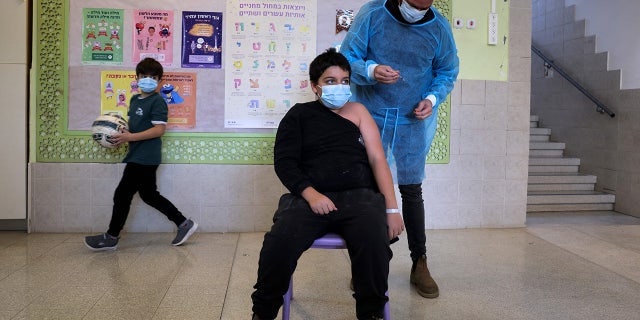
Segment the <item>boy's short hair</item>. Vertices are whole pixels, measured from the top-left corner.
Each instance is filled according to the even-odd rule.
[[[309,70],[310,81],[313,83],[318,83],[318,81],[323,72],[330,67],[337,66],[346,71],[351,75],[351,68],[349,63],[345,56],[338,52],[334,47],[329,48],[323,53],[319,55],[311,62]]]
[[[148,57],[138,63],[136,67],[136,76],[143,74],[145,75],[156,76],[161,79],[163,75],[163,66],[159,62],[152,58]]]

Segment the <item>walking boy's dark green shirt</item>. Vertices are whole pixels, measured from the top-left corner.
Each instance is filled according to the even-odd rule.
[[[151,128],[156,124],[162,124],[166,125],[168,118],[168,107],[166,102],[158,93],[154,93],[146,98],[140,99],[140,95],[134,95],[131,99],[128,114],[128,118],[129,132],[134,133],[141,132]],[[162,148],[161,136],[153,139],[129,142],[129,150],[123,162],[130,163],[128,162],[148,165],[160,165],[162,158],[161,152]]]

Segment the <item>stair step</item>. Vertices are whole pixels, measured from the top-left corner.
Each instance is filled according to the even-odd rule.
[[[561,142],[529,142],[530,150],[564,150],[565,148],[565,143]]]
[[[595,187],[593,183],[560,183],[538,184],[534,184],[528,183],[528,192],[536,191],[545,192],[568,191],[593,191]]]
[[[543,166],[529,165],[528,170],[529,173],[574,173],[579,171],[579,166],[575,165],[571,166],[572,165],[567,165],[549,166],[545,165]]]
[[[531,150],[530,148],[529,155],[531,157],[557,157],[559,158],[563,156],[564,150]]]
[[[569,184],[573,183],[584,184],[595,184],[597,181],[597,177],[593,175],[584,174],[580,173],[530,173],[528,179],[528,184]]]
[[[551,133],[551,129],[547,128],[541,128],[538,127],[534,128],[530,128],[530,135],[550,135]]]
[[[530,121],[534,122],[538,122],[539,120],[539,116],[535,115],[530,115]]]
[[[580,158],[573,158],[543,157],[529,157],[529,166],[580,166]]]
[[[614,209],[614,203],[606,203],[602,204],[600,203],[598,204],[544,204],[540,205],[536,204],[528,204],[526,211],[529,212],[553,212],[576,211],[609,211]]]
[[[548,135],[530,135],[530,137],[529,141],[532,142],[548,142],[550,138],[550,136]]]
[[[551,173],[566,172],[578,172],[579,169],[580,159],[576,158],[550,157],[529,157],[529,165],[528,169],[529,173],[542,173],[547,172]]]
[[[615,195],[596,191],[557,191],[552,193],[547,191],[530,191],[527,196],[527,204],[577,204],[600,203],[615,203]]]

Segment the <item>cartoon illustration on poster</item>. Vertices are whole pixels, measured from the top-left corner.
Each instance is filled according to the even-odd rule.
[[[135,71],[101,71],[101,88],[100,92],[101,100],[101,114],[114,113],[118,114],[127,119],[128,106],[130,98],[135,94],[140,93],[138,88]]]
[[[218,12],[202,12],[184,11],[182,18],[183,39],[182,44],[182,61],[181,66],[184,68],[221,68],[222,46],[222,13]]]
[[[123,63],[123,34],[122,30],[124,9],[96,8],[83,8],[82,37],[82,64],[111,64],[118,65]]]
[[[281,119],[294,103],[314,100],[313,92],[309,87],[308,64],[316,55],[317,0],[303,0],[292,2],[285,2],[277,0],[227,0],[227,10],[225,14],[225,27],[228,44],[225,48],[225,128],[277,128]]]
[[[137,63],[147,57],[153,58],[165,66],[171,66],[173,59],[173,42],[175,26],[173,24],[173,11],[159,10],[134,10],[133,15],[133,28],[132,32],[133,44],[132,50],[133,54],[132,59],[133,63]]]
[[[168,72],[164,74],[159,86],[159,93],[166,101],[169,109],[167,129],[173,128],[186,129],[195,128],[196,124],[196,73],[172,72]]]

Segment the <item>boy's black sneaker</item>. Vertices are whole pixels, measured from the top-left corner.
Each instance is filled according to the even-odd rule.
[[[188,219],[181,225],[183,226],[178,227],[177,234],[175,238],[172,242],[172,245],[177,246],[181,245],[182,244],[187,241],[190,236],[195,232],[198,226],[198,224],[193,221],[194,220]]]
[[[85,245],[93,251],[114,250],[117,248],[117,244],[119,239],[119,237],[114,238],[106,233],[98,235],[92,236],[85,236]]]

